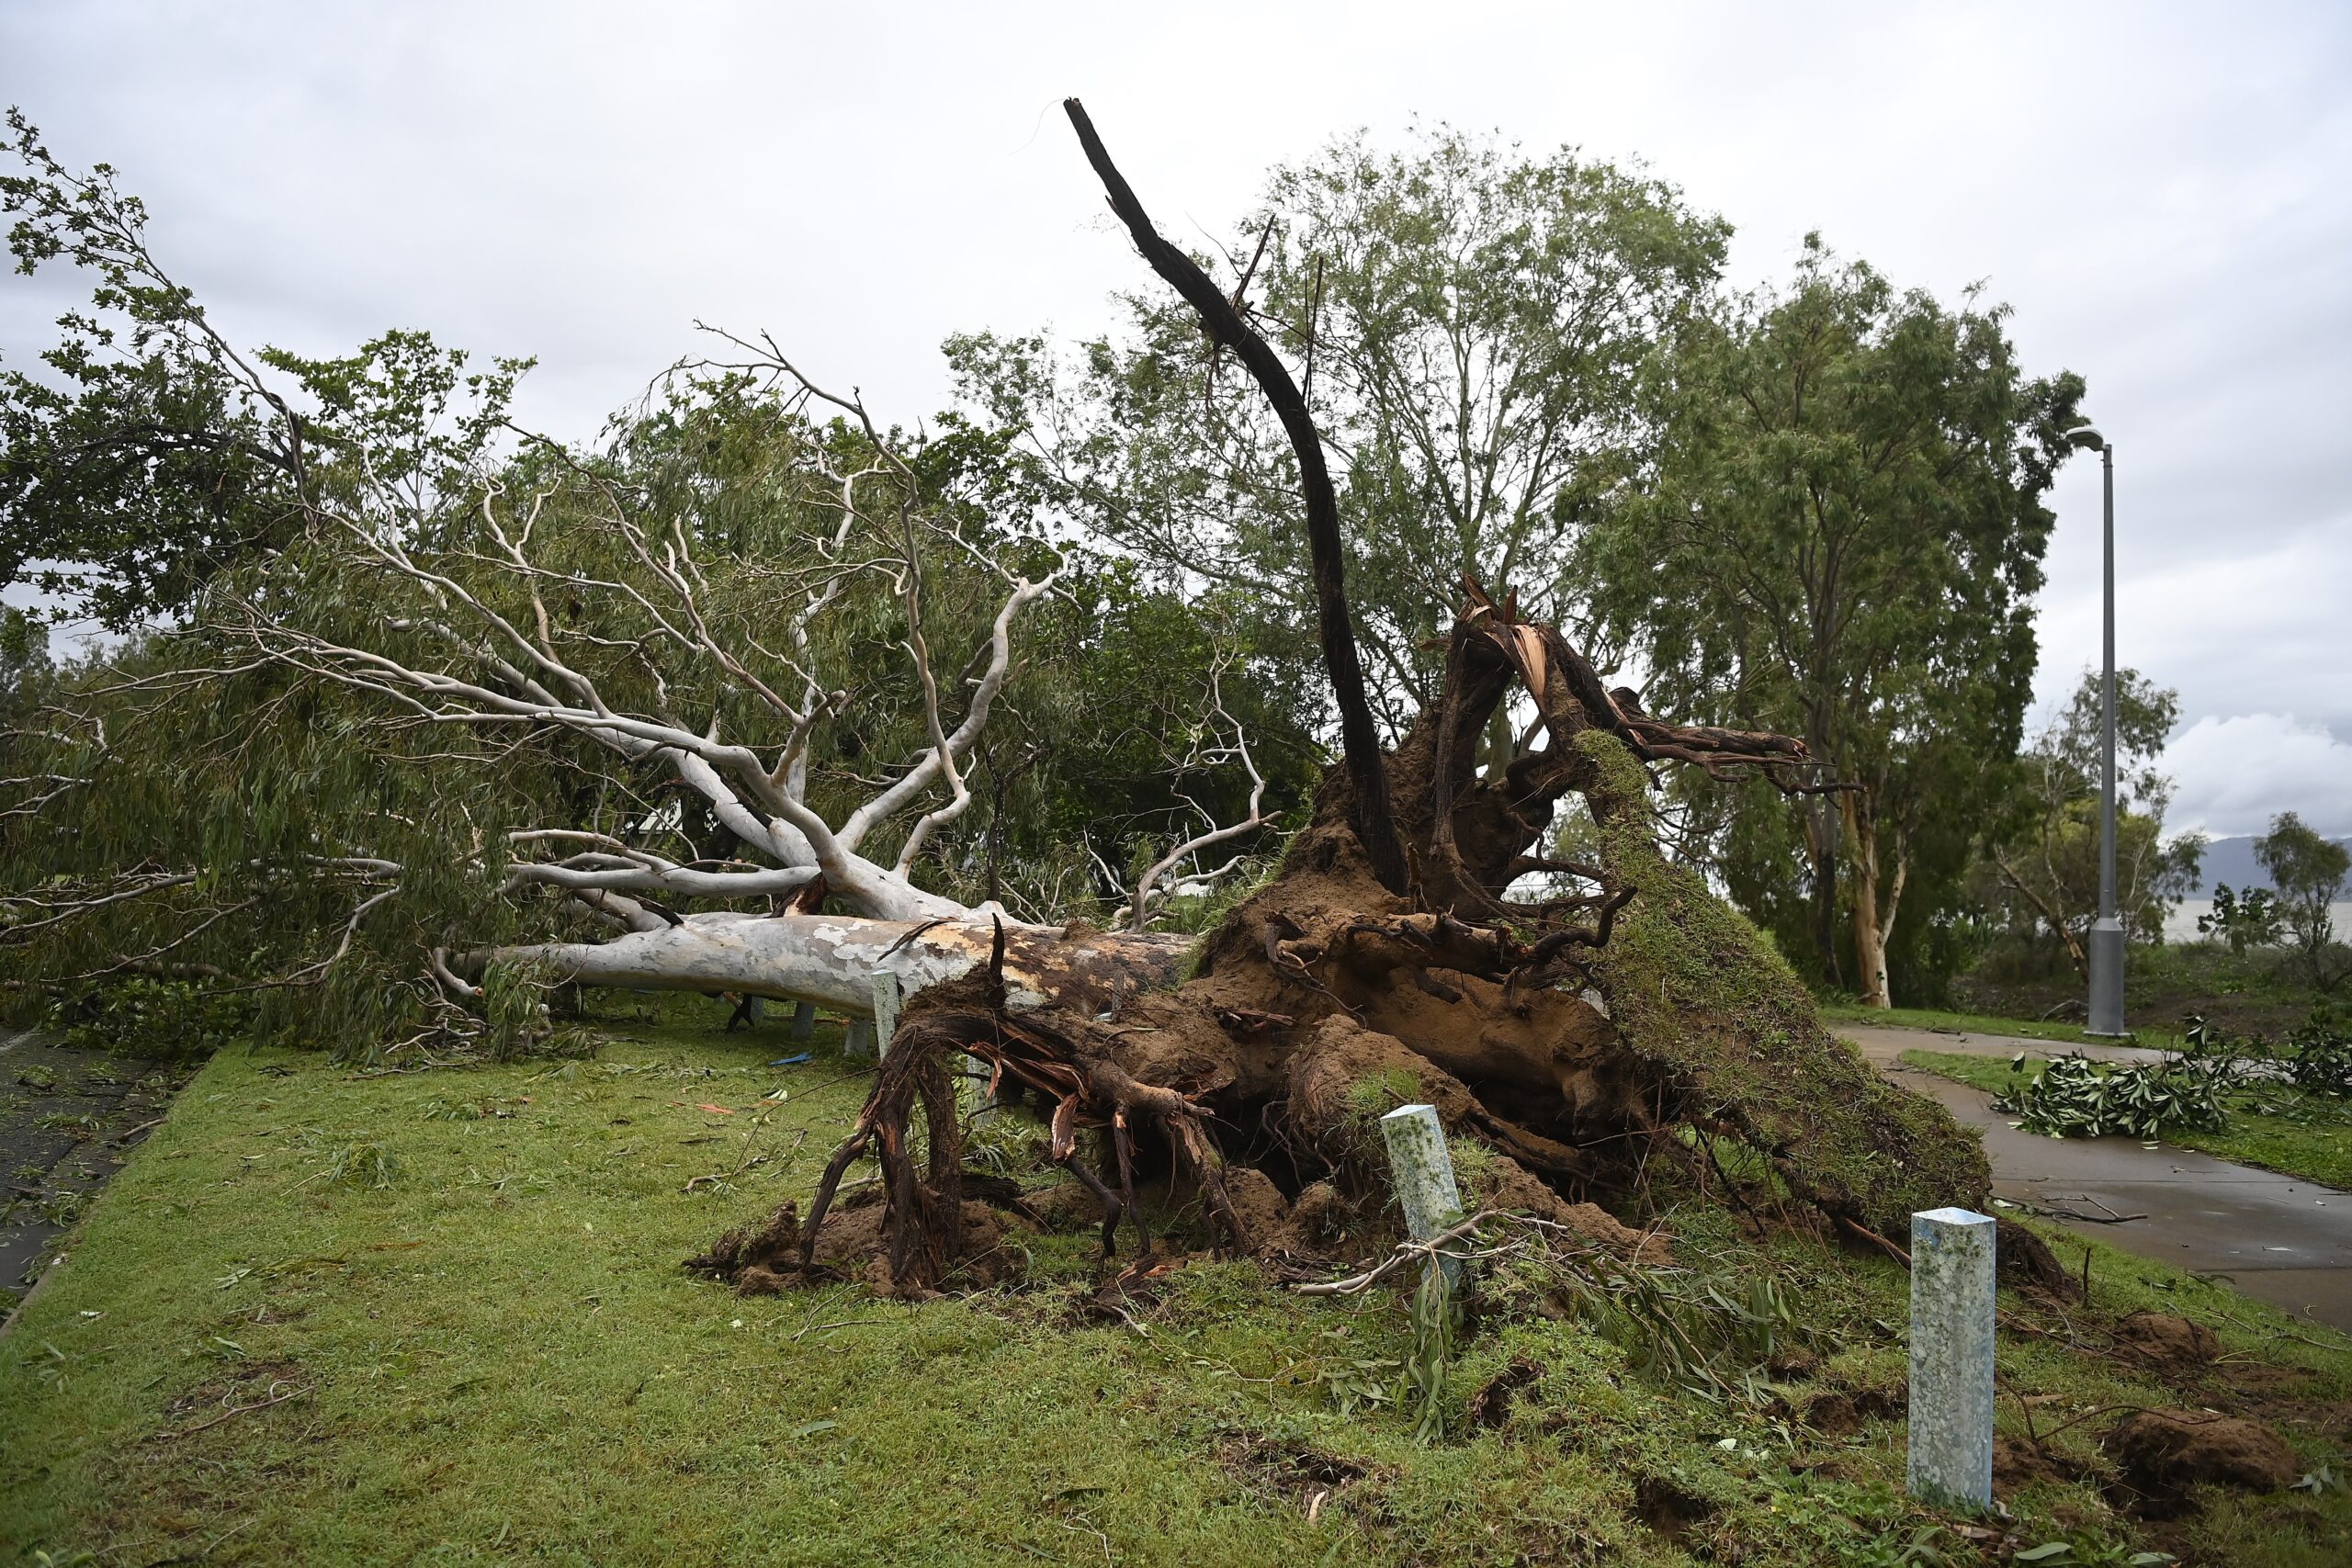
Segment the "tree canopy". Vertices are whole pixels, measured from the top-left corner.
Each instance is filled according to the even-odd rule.
[[[1866,1000],[1887,1003],[1889,946],[1906,930],[1899,916],[1949,898],[2017,747],[2037,654],[2032,622],[2052,518],[2042,503],[2083,390],[2075,376],[2028,377],[2006,333],[2007,310],[1969,299],[1952,310],[1922,290],[1901,291],[1865,264],[1841,262],[1812,237],[1790,283],[1683,321],[1662,365],[1668,414],[1653,484],[1592,530],[1584,559],[1598,621],[1638,656],[1652,706],[1695,720],[1794,733],[1851,788],[1795,813],[1752,793],[1738,802],[1724,842],[1729,885],[1833,986],[1850,973]],[[1837,939],[1841,913],[1853,937],[1855,967],[1847,969]]]

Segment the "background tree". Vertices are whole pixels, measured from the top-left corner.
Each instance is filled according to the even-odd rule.
[[[85,269],[95,280],[88,306],[60,318],[58,340],[40,356],[45,371],[0,370],[0,581],[38,587],[54,608],[119,631],[185,612],[211,574],[283,545],[305,525],[305,504],[321,483],[354,481],[348,467],[362,432],[378,445],[373,457],[403,465],[379,480],[404,488],[409,510],[501,422],[520,360],[469,375],[464,353],[440,351],[422,333],[392,333],[343,361],[308,361],[273,350],[242,351],[220,333],[192,293],[167,276],[146,245],[143,204],[120,191],[107,164],[82,173],[59,164],[18,110],[6,119],[19,172],[0,175],[0,205],[13,215],[9,253],[20,275],[56,261]]]
[[[2347,968],[2332,954],[2335,942],[2331,905],[2342,897],[2348,873],[2352,873],[2352,852],[2343,843],[2327,840],[2290,810],[2274,818],[2268,833],[2256,841],[2255,852],[2278,891],[2280,919],[2290,934],[2314,986],[2329,991],[2343,979]]]
[[[2086,936],[2098,913],[2102,713],[2101,677],[2087,670],[2067,703],[2054,715],[2020,758],[2015,808],[2006,828],[1989,832],[1986,854],[2012,927],[2046,931],[2086,977]],[[2164,840],[2163,824],[2174,784],[2155,764],[2178,718],[2178,694],[2126,668],[2117,672],[2117,908],[2131,940],[2158,942],[2170,911],[2195,888],[2206,839],[2196,832]]]
[[[1689,719],[1792,732],[1858,789],[1817,798],[1801,814],[1749,791],[1724,834],[1725,872],[1740,898],[1838,985],[1839,861],[1849,863],[1856,982],[1866,1003],[1890,1005],[1889,953],[1906,911],[1950,899],[1965,867],[1970,836],[1998,792],[1998,765],[2017,749],[2035,656],[2032,616],[2052,518],[2041,502],[2083,388],[2073,375],[2028,379],[2006,334],[2006,310],[1969,300],[1951,310],[1922,291],[1900,292],[1864,264],[1841,265],[1812,236],[1791,285],[1688,321],[1664,369],[1671,416],[1653,492],[1594,529],[1586,560],[1599,623],[1634,649],[1650,674],[1650,705]],[[1797,886],[1809,890],[1808,919],[1794,919]]]
[[[1654,440],[1642,369],[1658,339],[1698,301],[1721,267],[1728,226],[1690,211],[1672,186],[1564,151],[1541,158],[1441,127],[1396,154],[1351,139],[1270,176],[1262,212],[1238,226],[1220,282],[1261,330],[1294,356],[1336,476],[1351,596],[1377,705],[1394,733],[1435,696],[1445,613],[1466,573],[1541,619],[1573,615],[1582,593],[1566,572],[1577,536],[1639,471]],[[1279,423],[1228,351],[1214,347],[1182,303],[1159,292],[1129,299],[1126,330],[1062,359],[1040,338],[960,337],[948,345],[967,399],[998,426],[1020,428],[1040,475],[1101,534],[1136,555],[1162,581],[1221,587],[1260,618],[1259,643],[1312,656],[1315,604],[1301,550],[1296,464]]]
[[[2233,953],[2241,955],[2252,949],[2273,945],[2281,934],[2281,919],[2274,889],[2252,886],[2240,893],[2224,882],[2216,886],[2211,911],[2197,917],[2199,933],[2222,937]]]

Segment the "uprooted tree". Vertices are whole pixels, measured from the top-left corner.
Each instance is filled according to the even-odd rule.
[[[1842,789],[1793,739],[1663,722],[1603,681],[1565,637],[1464,582],[1440,694],[1392,749],[1380,743],[1350,621],[1337,505],[1308,404],[1243,307],[1159,234],[1074,99],[1069,118],[1135,244],[1270,400],[1295,451],[1321,642],[1341,750],[1275,871],[1197,940],[1148,929],[1165,885],[1263,822],[1260,768],[1211,679],[1183,751],[1253,780],[1246,810],[1163,846],[1109,928],[1040,925],[940,888],[974,884],[941,857],[969,809],[991,719],[1021,670],[1019,626],[1054,598],[1062,558],[1043,536],[971,525],[854,397],[825,392],[762,338],[707,373],[842,416],[789,473],[824,494],[784,566],[720,558],[673,497],[607,463],[535,445],[488,479],[440,436],[460,380],[424,356],[294,367],[396,436],[401,464],[269,397],[241,360],[219,360],[288,457],[266,549],[220,566],[187,620],[16,724],[12,857],[48,871],[6,901],[18,986],[143,974],[283,994],[341,986],[414,1040],[458,1036],[547,983],[721,992],[865,1011],[886,972],[908,998],[865,1108],[810,1202],[724,1245],[715,1261],[737,1273],[845,1267],[854,1246],[893,1290],[933,1291],[988,1242],[991,1221],[964,1172],[956,1064],[981,1063],[999,1108],[1024,1102],[1048,1123],[1050,1151],[1099,1204],[1105,1252],[1148,1251],[1136,1190],[1148,1182],[1194,1200],[1221,1247],[1266,1257],[1317,1251],[1331,1216],[1380,1187],[1371,1115],[1420,1099],[1481,1150],[1474,1196],[1631,1249],[1640,1239],[1610,1215],[1660,1161],[1722,1171],[1721,1145],[1770,1169],[1752,1188],[1875,1239],[1917,1208],[1981,1199],[1989,1179],[1977,1143],[1931,1102],[1884,1085],[1820,1024],[1809,996],[1756,931],[1657,847],[1652,795],[1665,769],[1766,779],[1793,795]],[[880,643],[899,660],[904,756],[820,768],[819,743],[876,697],[825,679],[851,647]],[[231,773],[198,822],[139,735],[170,716]],[[321,952],[234,968],[224,931],[292,910]],[[1561,809],[1589,813],[1597,855],[1573,863],[1546,854]],[[870,1154],[882,1174],[854,1228],[831,1212],[845,1171]],[[956,627],[975,637],[960,668],[941,657]],[[1517,738],[1506,758],[1485,741],[1503,723]]]

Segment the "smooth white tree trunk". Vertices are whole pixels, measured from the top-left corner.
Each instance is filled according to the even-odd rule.
[[[987,962],[996,935],[996,921],[982,914],[932,920],[892,920],[827,915],[712,913],[687,917],[683,924],[631,932],[600,942],[537,944],[476,953],[468,966],[477,969],[490,958],[537,964],[559,980],[624,988],[726,992],[814,1004],[858,1017],[871,1015],[873,976],[891,973],[906,998]],[[1173,933],[1113,933],[1005,922],[1007,1004],[1016,1011],[1094,994],[1104,1006],[1136,990],[1173,984],[1191,939]]]

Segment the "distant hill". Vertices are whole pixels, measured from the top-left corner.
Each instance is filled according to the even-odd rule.
[[[2217,884],[2226,884],[2237,890],[2271,886],[2269,878],[2254,856],[2254,836],[2215,839],[2207,845],[2200,866],[2201,886],[2192,897],[2211,899]],[[2339,838],[2338,842],[2352,842]]]

